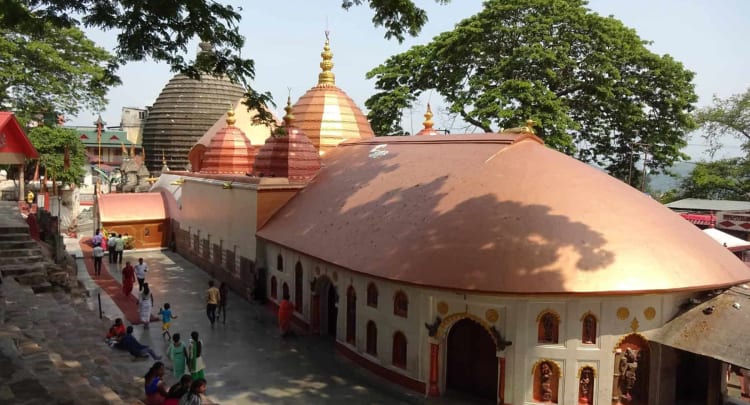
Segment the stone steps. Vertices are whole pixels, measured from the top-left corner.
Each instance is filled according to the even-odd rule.
[[[26,240],[12,240],[0,241],[0,250],[6,250],[27,249],[31,249],[38,248],[38,243],[30,238]]]
[[[0,232],[0,243],[11,241],[25,241],[32,240],[29,234],[28,227],[22,232],[12,232],[8,233]],[[7,229],[8,228],[0,228],[0,231]]]
[[[41,249],[37,246],[29,247],[9,248],[5,248],[0,245],[0,258],[29,257],[35,256],[42,259],[43,255]]]
[[[0,235],[14,235],[23,234],[27,236],[29,235],[29,230],[28,226],[14,225],[8,225],[0,228]]]
[[[40,263],[44,263],[47,259],[40,255],[35,255],[33,256],[14,256],[6,257],[0,256],[0,270],[6,266],[27,264]]]
[[[22,365],[22,369],[13,373],[13,378],[0,378],[0,403],[113,404],[142,404],[142,379],[129,374],[127,370],[118,369],[117,364],[131,357],[125,353],[114,351],[102,343],[102,334],[112,321],[100,320],[84,301],[73,299],[62,293],[35,295],[29,288],[10,282],[0,293],[6,293],[7,299],[0,297],[0,306],[5,306],[0,319],[0,339],[5,331],[13,334],[12,341],[16,350],[15,366]],[[8,392],[5,383],[15,397],[11,400],[2,396]],[[5,351],[0,340],[0,362]],[[15,306],[7,303],[16,302]]]
[[[0,266],[0,273],[4,276],[9,276],[20,275],[28,273],[39,272],[45,272],[47,264],[44,262],[38,262],[26,263],[8,264]]]

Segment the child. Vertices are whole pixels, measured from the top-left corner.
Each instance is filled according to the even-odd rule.
[[[105,338],[108,345],[113,346],[118,343],[119,343],[122,338],[126,333],[126,329],[123,323],[121,318],[117,318],[112,326],[109,330]]]
[[[170,324],[172,319],[177,319],[177,316],[172,314],[171,307],[169,303],[165,303],[161,309],[160,308],[159,314],[162,318],[162,328],[163,332],[162,337],[166,336],[166,339],[169,340],[171,339],[171,335],[169,331]]]

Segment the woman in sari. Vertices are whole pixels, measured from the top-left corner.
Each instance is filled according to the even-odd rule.
[[[278,316],[279,325],[281,336],[286,336],[289,332],[291,320],[294,308],[289,299],[288,293],[285,293],[282,300],[279,305]]]
[[[146,405],[163,405],[167,394],[167,390],[163,381],[163,377],[165,370],[164,363],[157,361],[152,366],[144,377],[144,386],[146,397]]]
[[[125,296],[130,296],[132,292],[134,283],[136,282],[135,272],[134,268],[129,261],[126,261],[126,265],[122,270],[122,291]]]
[[[147,282],[145,284],[138,303],[139,307],[139,315],[140,319],[144,326],[144,329],[148,329],[148,326],[150,321],[153,304],[153,295],[150,291],[150,289]]]
[[[193,331],[191,334],[191,338],[188,349],[188,363],[191,375],[193,379],[205,379],[205,374],[204,372],[205,366],[202,355],[203,355],[203,344],[199,337],[198,331]]]

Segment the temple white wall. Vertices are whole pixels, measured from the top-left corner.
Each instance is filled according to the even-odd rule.
[[[255,261],[256,255],[256,245],[255,241],[257,202],[257,192],[253,185],[241,183],[233,183],[231,188],[224,188],[224,181],[185,177],[185,181],[182,186],[182,192],[180,208],[180,229],[189,231],[191,238],[198,233],[200,240],[209,239],[211,244],[221,244],[223,248],[231,250],[236,247],[236,258],[243,256]]]
[[[328,277],[336,287],[338,295],[337,341],[366,359],[391,371],[428,384],[430,368],[430,342],[439,343],[439,386],[441,394],[445,392],[447,339],[452,321],[468,317],[481,323],[487,329],[494,326],[504,339],[513,342],[504,351],[496,353],[506,361],[505,402],[511,404],[538,404],[533,397],[533,366],[541,360],[553,361],[561,370],[557,404],[578,404],[579,372],[583,366],[593,367],[596,374],[594,384],[594,404],[611,404],[616,348],[622,338],[632,333],[640,334],[661,326],[674,316],[680,304],[692,294],[686,293],[631,295],[519,296],[472,294],[412,286],[361,275],[278,246],[269,242],[262,253],[268,266],[267,287],[270,293],[271,277],[276,277],[278,292],[276,302],[280,301],[283,282],[288,284],[291,298],[294,303],[295,265],[299,261],[303,269],[303,311],[297,317],[309,324],[311,317],[310,299],[311,291],[310,282],[315,278]],[[537,344],[538,315],[547,309],[560,315],[559,344]],[[346,342],[346,291],[351,284],[357,294],[356,339],[353,345]],[[403,332],[407,339],[407,363],[405,369],[391,365],[392,336],[397,331]],[[666,403],[658,397],[661,382],[656,377],[660,353],[650,353],[650,404]],[[582,344],[582,317],[590,311],[598,319],[595,344]],[[393,297],[399,289],[407,294],[409,302],[408,319],[393,315]],[[377,324],[377,356],[366,354],[366,326],[369,319]],[[378,308],[367,306],[367,285],[372,282],[377,286],[379,294]],[[443,323],[435,338],[430,337],[425,323],[432,324],[439,315]],[[285,271],[276,270],[277,257],[281,253]]]

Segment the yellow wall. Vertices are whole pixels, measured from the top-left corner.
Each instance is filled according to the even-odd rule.
[[[231,189],[223,189],[223,181],[198,179],[191,178],[186,180],[182,187],[180,226],[182,230],[189,231],[191,236],[200,233],[200,239],[210,239],[211,244],[222,244],[223,249],[231,250],[236,246],[237,257],[243,256],[254,261],[256,260],[256,241],[255,237],[257,216],[257,192],[248,185],[234,183]]]

